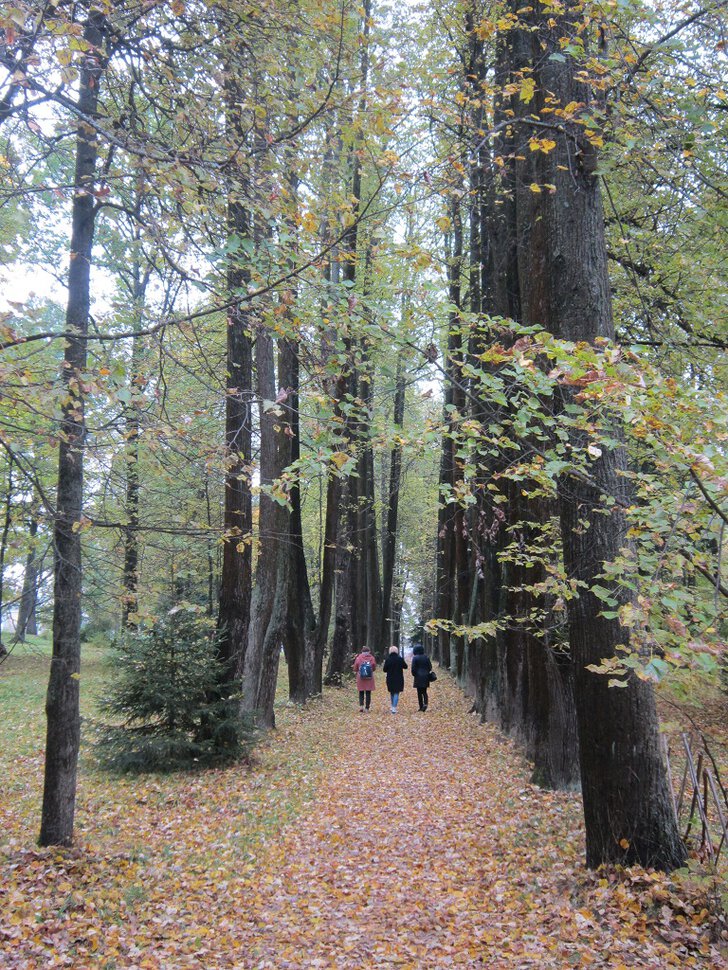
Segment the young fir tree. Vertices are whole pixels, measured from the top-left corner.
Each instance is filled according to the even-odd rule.
[[[167,771],[229,763],[246,755],[253,741],[252,729],[238,714],[238,699],[223,681],[214,622],[196,607],[185,604],[174,607],[149,628],[126,632],[118,642],[118,675],[101,704],[101,711],[117,722],[104,727],[99,744],[100,760],[107,767],[122,771]]]

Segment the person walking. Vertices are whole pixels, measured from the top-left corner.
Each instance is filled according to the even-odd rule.
[[[396,714],[400,694],[404,688],[404,676],[403,671],[408,668],[408,664],[400,655],[397,647],[392,645],[385,660],[382,668],[386,675],[386,683],[391,699],[391,712]]]
[[[369,711],[371,702],[371,693],[375,688],[374,672],[376,667],[376,659],[366,646],[362,650],[354,659],[353,668],[356,674],[356,683],[359,695],[360,712]]]
[[[414,648],[411,670],[418,697],[419,709],[422,713],[428,709],[428,687],[435,675],[431,676],[433,668],[429,657],[424,653],[424,649],[421,644],[417,644]]]

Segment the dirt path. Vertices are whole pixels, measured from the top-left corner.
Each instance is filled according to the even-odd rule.
[[[468,713],[468,701],[444,674],[432,690],[430,711],[419,714],[413,689],[405,689],[397,716],[390,713],[381,681],[370,714],[359,715],[353,688],[331,692],[305,710],[282,707],[277,730],[253,771],[240,767],[197,775],[117,779],[89,770],[79,792],[77,848],[65,852],[34,848],[42,756],[16,756],[10,766],[16,785],[27,785],[28,798],[13,797],[1,813],[6,843],[0,862],[0,967],[21,970],[67,966],[79,970],[279,970],[320,967],[341,970],[392,967],[432,970],[454,966],[514,970],[578,967],[712,968],[727,966],[709,937],[709,920],[699,902],[686,905],[665,877],[637,871],[606,877],[584,871],[579,796],[543,792],[528,784],[528,768],[512,745]]]
[[[467,713],[467,702],[452,683],[442,677],[433,689],[431,709],[424,715],[417,711],[414,690],[406,691],[398,715],[390,714],[381,688],[369,715],[357,714],[353,699],[345,730],[332,740],[329,766],[311,807],[271,853],[247,904],[241,938],[252,949],[238,966],[262,968],[330,967],[343,969],[369,967],[437,968],[455,966],[505,968],[588,966],[597,967],[715,967],[716,955],[664,938],[651,927],[639,899],[643,886],[602,887],[593,876],[581,873],[582,837],[577,796],[541,792],[526,783],[527,769],[511,745]],[[670,936],[669,919],[662,928]]]

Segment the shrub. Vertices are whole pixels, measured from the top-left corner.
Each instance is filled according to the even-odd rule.
[[[239,698],[232,686],[223,682],[222,669],[217,653],[218,642],[213,621],[202,614],[201,608],[184,603],[176,606],[149,627],[123,634],[116,641],[117,675],[100,704],[101,711],[115,722],[102,728],[97,748],[101,762],[107,768],[122,771],[169,771],[225,764],[248,755],[254,741],[253,723],[242,719],[239,713]]]
[[[82,626],[80,637],[82,643],[88,643],[99,642],[108,645],[109,642],[113,641],[116,633],[116,623],[115,618],[108,614],[100,613],[85,621]]]

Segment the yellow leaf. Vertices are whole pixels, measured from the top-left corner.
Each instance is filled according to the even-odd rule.
[[[536,183],[531,183],[529,187],[532,192],[535,193],[541,193],[541,187]]]
[[[350,456],[345,452],[339,451],[334,453],[331,457],[332,462],[340,469],[346,464]]]
[[[520,86],[519,99],[525,103],[529,103],[533,99],[535,92],[535,82],[533,78],[524,78]]]
[[[540,151],[547,154],[556,147],[556,143],[553,139],[545,138],[540,139],[533,137],[529,141],[529,146],[532,151]]]

